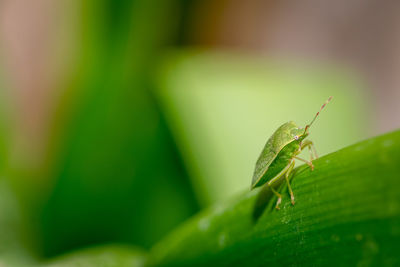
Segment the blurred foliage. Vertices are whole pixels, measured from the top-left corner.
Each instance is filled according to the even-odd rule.
[[[280,211],[274,209],[276,197],[266,199],[264,214],[255,222],[253,218],[254,209],[260,207],[257,194],[271,191],[256,189],[205,211],[183,225],[155,246],[149,256],[152,265],[160,266],[288,266],[397,266],[400,262],[398,244],[400,240],[400,198],[398,173],[400,172],[400,130],[361,142],[313,161],[315,168],[312,172],[307,165],[297,168],[291,184],[296,198],[296,204],[292,207],[286,185],[281,189],[284,194]]]
[[[76,2],[74,13],[78,12],[74,54],[70,55],[72,64],[71,71],[60,84],[62,93],[54,116],[50,136],[45,164],[36,169],[25,166],[13,166],[6,174],[20,198],[22,208],[25,241],[35,253],[44,256],[52,256],[78,247],[107,242],[122,242],[148,247],[183,220],[196,212],[199,206],[166,125],[151,93],[151,70],[162,48],[174,42],[179,4],[175,1],[118,1],[110,0]],[[35,151],[25,151],[34,155]]]
[[[4,169],[6,162],[5,162],[7,157],[8,149],[7,143],[9,138],[9,118],[7,118],[8,104],[6,100],[8,97],[6,94],[6,90],[0,90],[0,182],[4,177]],[[0,66],[0,88],[4,88],[6,83],[4,76],[3,78],[4,73],[4,69],[3,71],[1,64]]]
[[[30,264],[35,261],[28,251],[26,246],[24,246],[24,238],[21,229],[21,218],[22,216],[18,201],[14,193],[13,193],[5,179],[0,179],[0,266],[25,266]]]
[[[98,267],[98,266],[105,267],[135,267],[144,266],[146,259],[146,254],[142,251],[136,248],[132,247],[117,245],[107,245],[103,246],[88,248],[66,254],[53,259],[47,264],[44,266],[55,267],[63,267],[78,266],[91,267],[89,266]]]
[[[267,139],[280,124],[292,119],[302,127],[310,120],[329,95],[335,98],[311,129],[311,135],[321,155],[369,136],[368,127],[371,123],[368,96],[354,77],[334,66],[312,66],[305,69],[303,64],[282,64],[269,59],[231,52],[183,50],[165,55],[168,45],[176,46],[184,42],[186,26],[182,9],[190,9],[190,1],[108,0],[66,1],[62,4],[73,6],[66,10],[68,33],[59,33],[58,51],[71,45],[59,58],[68,57],[69,66],[54,90],[62,92],[53,107],[49,138],[41,151],[21,151],[31,157],[45,155],[38,166],[17,158],[8,146],[13,144],[12,115],[6,111],[9,97],[1,92],[0,123],[0,265],[25,266],[47,257],[63,254],[46,263],[52,266],[106,266],[143,265],[147,257],[143,251],[125,244],[133,244],[144,249],[150,248],[167,233],[200,209],[216,201],[223,200],[249,187],[255,161]],[[355,227],[368,227],[374,216],[398,212],[391,184],[395,168],[387,155],[398,157],[394,150],[399,142],[395,133],[396,144],[387,145],[390,139],[382,138],[332,154],[316,162],[320,169],[311,174],[302,171],[292,184],[298,195],[298,203],[294,209],[284,201],[281,213],[266,212],[255,226],[247,225],[255,191],[247,194],[232,206],[219,206],[189,221],[152,249],[153,263],[203,263],[210,259],[219,262],[226,260],[258,263],[259,255],[270,261],[278,250],[269,243],[277,240],[285,260],[290,261],[286,255],[306,244],[305,249],[314,249],[313,244],[301,239],[320,232],[321,228],[301,228],[307,216],[319,222],[331,217],[312,213],[311,206],[317,205],[315,212],[331,211],[335,220],[345,212],[354,210],[365,200],[357,194],[354,202],[349,201],[352,188],[357,187],[376,201],[360,211],[371,212],[371,221],[338,226],[328,229],[326,245],[338,249]],[[399,235],[383,236],[398,229],[390,222],[384,221],[378,225],[391,227],[369,235],[361,233],[366,239],[353,247],[364,246],[367,257],[375,244],[390,252],[390,243],[381,246],[381,236],[391,241]],[[373,176],[380,167],[382,171],[381,190],[373,191]],[[384,200],[393,202],[379,212],[377,204]],[[82,249],[77,249],[106,243],[121,243]],[[283,236],[268,235],[275,231]],[[378,156],[374,166],[373,153]],[[368,153],[359,152],[362,146]],[[0,74],[0,85],[5,85]],[[384,189],[392,193],[383,195]],[[334,186],[329,179],[336,179]],[[320,192],[327,192],[323,199]],[[300,259],[305,261],[309,254]],[[293,238],[296,242],[287,244]],[[327,206],[320,204],[326,200]]]
[[[53,255],[78,246],[101,242],[114,241],[126,242],[146,247],[150,245],[178,223],[195,212],[198,206],[163,119],[148,90],[150,85],[148,79],[150,68],[160,48],[169,42],[169,37],[173,31],[174,21],[170,19],[175,7],[173,1],[139,1],[88,1],[82,2],[80,18],[82,28],[77,57],[77,68],[67,89],[68,97],[63,98],[62,108],[55,119],[58,129],[54,144],[62,144],[57,152],[53,173],[56,182],[54,189],[44,207],[41,217],[41,231],[39,235],[43,237],[44,255]]]
[[[310,131],[310,139],[314,141],[318,152],[321,155],[355,142],[370,135],[371,119],[367,92],[362,90],[360,84],[350,72],[336,66],[309,63],[278,62],[268,58],[240,54],[232,52],[196,50],[171,52],[165,59],[159,75],[159,89],[157,93],[172,130],[188,167],[199,199],[206,205],[226,198],[250,186],[250,181],[244,178],[252,174],[256,160],[266,141],[282,123],[293,120],[302,128],[311,120],[322,104],[331,94],[334,98],[315,123]]]

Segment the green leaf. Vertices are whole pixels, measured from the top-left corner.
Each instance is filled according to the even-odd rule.
[[[186,266],[209,264],[218,266],[225,265],[251,266],[286,265],[331,265],[335,266],[348,265],[352,266],[359,265],[400,265],[400,257],[398,247],[400,236],[400,131],[367,140],[322,157],[314,162],[315,170],[311,172],[308,166],[299,166],[291,184],[296,197],[295,207],[291,205],[286,185],[281,190],[284,196],[280,211],[274,209],[276,197],[269,198],[265,210],[257,220],[253,219],[258,193],[263,191],[259,189],[248,192],[230,202],[218,205],[200,214],[183,225],[154,247],[151,254],[152,264],[159,266],[167,265]],[[248,179],[250,185],[250,173]]]
[[[169,41],[176,26],[171,16],[175,18],[174,0],[160,2],[144,0],[130,1],[125,0],[83,1],[73,1],[81,7],[77,11],[81,12],[77,22],[77,50],[70,55],[77,61],[65,85],[65,95],[61,98],[50,134],[53,139],[50,144],[49,161],[46,165],[47,171],[36,179],[29,176],[21,181],[50,181],[50,191],[36,190],[32,199],[40,204],[33,206],[29,200],[26,210],[31,213],[32,232],[38,231],[38,254],[48,257],[54,256],[69,250],[98,243],[115,242],[129,243],[148,248],[177,225],[198,211],[198,205],[168,129],[150,91],[151,84],[150,75],[154,61],[158,60],[158,54]]]
[[[94,247],[81,250],[76,252],[72,252],[56,258],[44,266],[59,267],[67,266],[69,267],[80,266],[91,267],[89,266],[116,267],[121,267],[128,266],[130,267],[143,266],[145,262],[145,253],[133,247],[118,245],[106,245],[104,246]]]

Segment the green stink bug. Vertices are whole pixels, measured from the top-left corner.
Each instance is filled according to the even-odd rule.
[[[313,142],[305,139],[309,134],[308,130],[318,116],[321,111],[332,98],[332,95],[321,107],[320,111],[317,112],[311,123],[307,125],[304,129],[300,128],[292,121],[286,123],[280,126],[268,140],[257,161],[256,164],[253,176],[251,190],[262,185],[266,184],[278,198],[275,208],[279,209],[282,196],[273,187],[285,177],[291,197],[291,201],[293,205],[295,204],[294,197],[289,181],[289,176],[293,169],[295,164],[295,159],[303,161],[310,166],[311,170],[315,169],[312,163],[313,159],[318,157]],[[308,147],[310,151],[310,161],[297,157],[303,149]]]

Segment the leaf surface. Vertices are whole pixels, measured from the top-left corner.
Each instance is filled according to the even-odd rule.
[[[312,173],[309,168],[303,165],[298,168],[292,181],[292,187],[296,197],[296,206],[291,205],[286,185],[280,189],[284,196],[280,211],[274,209],[276,198],[268,195],[265,189],[249,191],[226,203],[219,204],[194,217],[152,248],[151,263],[158,266],[229,265],[250,266],[289,265],[390,265],[400,264],[398,248],[400,237],[400,131],[391,133],[364,141],[325,156],[314,161],[315,169]],[[262,212],[262,204],[267,207]]]

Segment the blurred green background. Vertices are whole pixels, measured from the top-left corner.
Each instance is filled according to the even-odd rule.
[[[399,27],[388,14],[386,23],[375,30],[368,27],[380,20],[378,16],[370,16],[372,7],[360,3],[349,12],[345,1],[325,4],[318,12],[274,0],[268,4],[257,1],[167,1],[143,0],[59,1],[41,0],[34,3],[26,0],[0,2],[0,103],[0,264],[27,264],[89,246],[120,242],[147,250],[171,230],[203,208],[249,189],[254,164],[268,137],[284,122],[292,120],[302,126],[309,122],[322,104],[330,95],[335,97],[313,126],[310,138],[314,140],[319,154],[323,155],[371,136],[399,127],[400,121],[398,101],[400,80],[397,73],[400,62],[395,40]],[[384,10],[396,9],[388,3],[379,5]],[[368,33],[374,36],[373,45],[365,37]],[[342,14],[343,19],[338,21],[334,10]],[[380,37],[382,27],[389,33]]]

